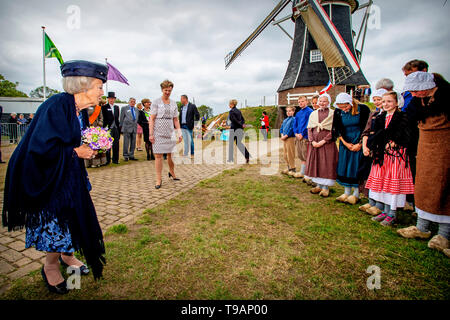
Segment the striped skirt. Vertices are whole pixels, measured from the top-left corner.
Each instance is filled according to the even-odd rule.
[[[401,194],[414,194],[414,185],[411,170],[409,164],[407,167],[404,158],[399,155],[404,155],[406,150],[404,149],[392,155],[385,154],[384,157],[383,165],[376,164],[372,164],[371,170],[366,184],[366,188],[374,192],[380,193]]]

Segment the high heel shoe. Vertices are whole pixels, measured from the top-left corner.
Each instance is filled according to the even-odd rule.
[[[88,275],[90,271],[88,267],[87,266],[83,264],[83,265],[79,267],[80,273],[82,275]],[[64,260],[60,257],[59,256],[59,260],[62,266],[63,265],[65,267],[69,267],[69,265],[63,261]]]
[[[159,185],[155,185],[155,189],[160,189],[162,185],[162,180]]]
[[[48,289],[51,293],[63,294],[67,294],[68,292],[66,281],[66,280],[54,286],[50,285],[47,279],[47,277],[44,270],[44,265],[41,270],[41,274],[46,285]]]
[[[168,174],[169,178],[171,178],[175,181],[180,181],[180,179],[179,178],[175,178],[169,171]]]

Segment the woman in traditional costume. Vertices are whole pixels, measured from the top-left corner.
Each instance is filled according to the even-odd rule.
[[[435,223],[439,224],[438,233],[428,243],[428,247],[442,251],[450,257],[449,241],[450,237],[450,153],[450,146],[448,142],[450,137],[450,110],[448,106],[449,96],[449,84],[441,75],[418,71],[408,75],[405,81],[404,91],[410,91],[413,96],[410,104],[416,107],[420,133],[417,152],[417,162],[415,184],[415,208],[418,216],[416,225],[397,230],[400,235],[406,238],[418,238],[427,239],[431,237],[430,224]]]
[[[82,275],[89,273],[89,268],[73,256],[74,250],[82,254],[91,270],[95,279],[101,277],[105,260],[103,256],[105,252],[102,232],[89,191],[91,187],[84,164],[84,159],[92,159],[97,153],[87,145],[81,143],[81,130],[88,125],[87,108],[98,104],[103,93],[103,83],[107,81],[108,66],[86,61],[75,60],[64,63],[61,67],[64,92],[50,97],[39,107],[26,133],[12,155],[9,163],[5,181],[2,221],[4,226],[10,231],[26,227],[26,248],[34,246],[37,250],[48,252],[41,273],[49,291],[61,294],[68,293],[66,283],[60,271],[60,263],[71,266]]]
[[[370,111],[368,107],[364,104],[360,104],[347,93],[341,93],[337,95],[335,103],[336,108],[334,113],[333,134],[334,139],[339,139],[339,158],[337,168],[337,182],[345,188],[344,193],[335,200],[351,204],[356,204],[359,200],[359,184],[358,173],[359,167],[362,157],[362,151],[361,134],[366,125]]]
[[[385,112],[375,118],[373,141],[368,145],[369,149],[373,151],[373,162],[366,186],[369,190],[369,198],[376,202],[376,206],[383,204],[383,211],[371,220],[379,222],[384,226],[391,226],[395,221],[397,208],[402,208],[405,204],[407,194],[414,194],[414,188],[413,179],[409,162],[410,155],[408,149],[411,142],[410,131],[407,115],[399,110],[398,105],[398,93],[391,91],[383,95],[383,108]]]
[[[370,191],[365,187],[368,177],[370,173],[371,167],[373,161],[372,156],[372,152],[367,146],[368,142],[373,138],[374,134],[374,126],[375,120],[378,115],[383,112],[382,105],[382,96],[389,91],[385,89],[378,89],[373,92],[372,96],[372,100],[375,106],[375,110],[371,111],[369,115],[368,120],[366,126],[361,135],[361,139],[362,147],[363,154],[358,171],[358,176],[360,183],[360,192],[364,193],[367,198]],[[382,207],[378,208],[376,206],[376,202],[370,199],[369,203],[363,205],[359,207],[359,210],[370,214],[375,216],[381,213],[383,208]]]
[[[332,130],[334,110],[330,109],[331,97],[325,93],[320,96],[318,100],[319,108],[311,113],[308,124],[308,138],[311,144],[308,149],[306,170],[305,175],[312,179],[316,186],[310,190],[311,193],[318,194],[323,197],[329,197],[329,187],[334,186],[336,178],[336,170],[338,159],[338,153],[335,141],[332,134]]]

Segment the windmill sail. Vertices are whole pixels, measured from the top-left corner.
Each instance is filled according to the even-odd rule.
[[[286,6],[291,0],[281,0],[275,7],[271,12],[255,30],[244,42],[233,51],[230,52],[225,58],[225,68],[227,68],[251,43],[273,20]]]
[[[337,29],[321,5],[315,0],[303,0],[297,5],[301,16],[315,42],[322,53],[326,65],[329,71],[330,77],[333,83],[338,83],[344,80],[360,70],[359,64]]]

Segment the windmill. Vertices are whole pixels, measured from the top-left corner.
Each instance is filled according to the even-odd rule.
[[[332,83],[333,89],[330,93],[334,96],[341,92],[350,92],[360,85],[369,85],[360,68],[359,63],[361,59],[366,35],[368,18],[372,1],[360,6],[357,0],[281,0],[249,37],[238,47],[225,57],[225,67],[228,68],[233,61],[248,47],[269,24],[278,26],[293,42],[290,60],[284,77],[278,90],[278,102],[280,106],[291,104],[292,100],[296,101],[299,95],[311,96],[318,93],[327,83]],[[353,39],[356,34],[352,29],[352,14],[364,8],[366,9],[355,44]],[[295,21],[295,32],[293,38],[280,24],[287,20]],[[278,20],[274,20],[291,1],[292,3],[292,14]],[[355,49],[359,44],[360,50]]]

